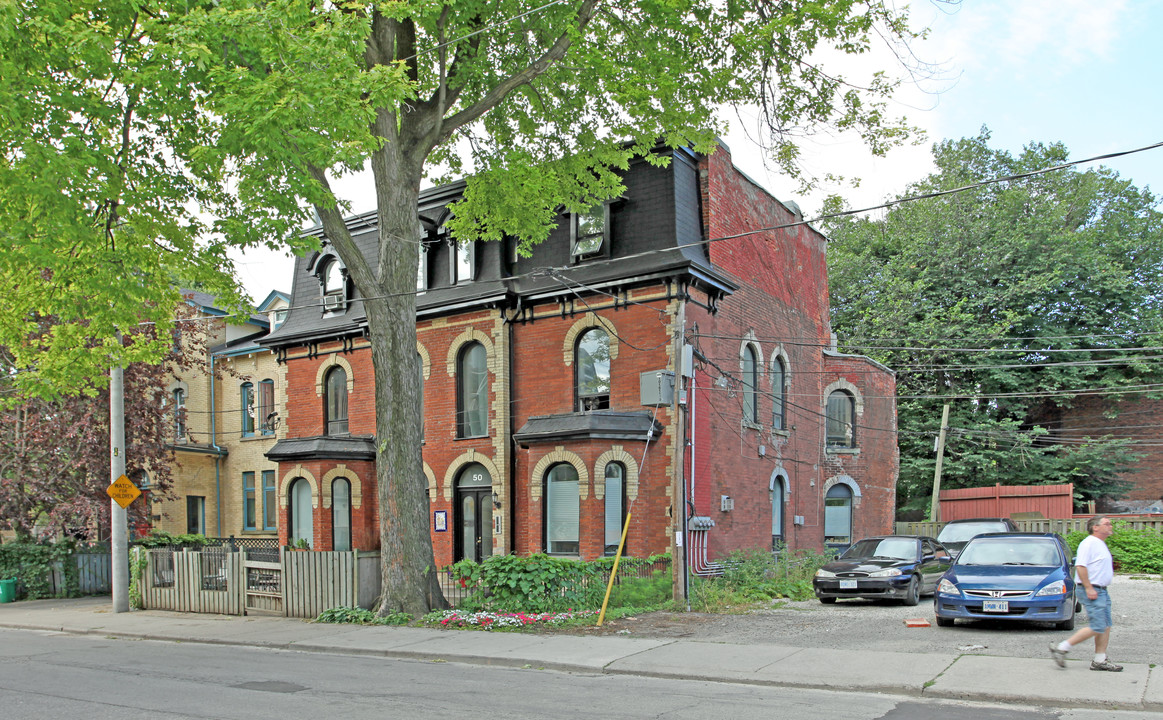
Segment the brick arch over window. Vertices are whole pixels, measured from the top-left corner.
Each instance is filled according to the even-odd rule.
[[[577,472],[579,485],[579,497],[583,500],[588,497],[589,479],[589,474],[584,462],[577,454],[565,450],[563,446],[557,446],[554,450],[544,456],[536,463],[531,474],[530,493],[532,501],[541,501],[545,479],[545,474],[550,467],[559,463],[567,463],[573,466]]]
[[[487,334],[476,328],[467,328],[454,339],[449,347],[447,358],[447,373],[449,377],[456,377],[458,355],[463,346],[473,341],[480,342],[486,351],[488,371],[496,375],[495,360],[495,349],[492,340]]]
[[[603,329],[609,337],[609,353],[611,361],[616,360],[619,352],[619,341],[616,326],[608,319],[590,312],[574,323],[566,333],[563,342],[563,356],[566,366],[572,366],[574,359],[575,347],[578,337],[589,329],[597,327]]]
[[[790,475],[782,465],[778,465],[772,472],[769,479],[769,491],[774,491],[776,480],[782,480],[785,497],[790,497],[792,490],[790,480]]]
[[[280,482],[278,495],[279,499],[279,506],[285,509],[287,506],[287,500],[289,492],[289,487],[292,481],[298,478],[303,478],[311,486],[312,492],[312,507],[318,510],[320,499],[319,483],[311,473],[300,464],[293,468],[285,474]]]
[[[741,342],[739,352],[739,376],[742,389],[741,396],[744,422],[752,426],[758,426],[762,424],[761,407],[759,400],[761,393],[761,378],[765,364],[762,349],[753,331],[749,329]],[[747,368],[748,349],[753,353],[754,366],[749,372]]]
[[[787,431],[789,425],[787,414],[787,399],[791,385],[792,370],[789,358],[783,346],[778,344],[773,350],[768,365],[768,378],[771,384],[772,416],[773,430]],[[776,387],[779,375],[782,369],[782,387]]]
[[[445,500],[451,502],[456,478],[462,468],[472,463],[478,463],[485,467],[493,481],[493,488],[503,500],[504,491],[503,484],[498,485],[501,475],[497,467],[491,458],[474,450],[469,450],[453,460],[449,465],[446,471],[443,482],[443,492]]]
[[[360,509],[362,498],[361,488],[363,482],[357,473],[347,468],[346,464],[340,464],[323,475],[321,485],[322,504],[324,508],[331,508],[331,495],[332,481],[341,477],[349,481],[351,494],[350,500],[352,509]]]
[[[347,381],[347,389],[350,397],[354,390],[354,373],[350,364],[345,358],[335,353],[331,353],[320,365],[316,376],[315,389],[318,397],[322,398],[324,395],[324,387],[326,374],[334,366],[340,366],[345,370]]]
[[[431,361],[430,356],[426,348],[418,341],[416,345],[418,354],[419,354],[422,368],[422,376],[424,380],[428,380],[430,378],[431,366]]]
[[[850,476],[846,474],[831,477],[823,483],[821,490],[822,496],[826,497],[829,490],[836,485],[845,485],[851,490],[853,501],[853,509],[860,508],[861,498],[862,498],[859,484]]]
[[[855,412],[858,417],[862,415],[864,410],[864,406],[863,397],[858,387],[847,380],[840,379],[825,387],[822,393],[822,407],[826,416],[826,412],[828,399],[832,392],[839,390],[847,391],[854,398]]]
[[[606,466],[613,462],[621,463],[625,469],[626,496],[628,500],[633,501],[637,499],[639,486],[639,468],[633,456],[624,450],[622,446],[615,445],[608,451],[599,456],[594,466],[594,491],[596,499],[603,499],[605,495],[605,480]]]

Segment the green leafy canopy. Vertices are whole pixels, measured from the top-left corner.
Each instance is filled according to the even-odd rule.
[[[1106,416],[1116,415],[1120,390],[1163,380],[1163,371],[1151,357],[1163,324],[1163,219],[1155,197],[1105,168],[1082,171],[1067,169],[896,206],[878,219],[843,219],[829,223],[829,269],[834,330],[851,339],[851,346],[898,370],[900,465],[899,501],[905,508],[927,507],[934,467],[933,443],[945,401],[952,405],[941,487],[1074,482],[1079,500],[1119,494],[1127,487],[1116,476],[1135,457],[1129,441],[1104,436],[1102,416],[1083,424],[1096,427],[1083,442],[1062,443],[1062,420],[1084,390],[1109,391],[1114,404]],[[975,137],[937,143],[932,154],[938,171],[912,185],[903,196],[950,189],[1057,165],[1068,160],[1065,146],[1032,142],[1017,156],[990,147],[988,130]]]

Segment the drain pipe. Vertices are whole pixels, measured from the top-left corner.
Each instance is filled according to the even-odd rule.
[[[221,494],[221,466],[222,448],[216,443],[215,377],[215,354],[210,351],[210,374],[209,378],[210,388],[210,419],[211,423],[210,436],[210,443],[215,452],[214,460],[215,466],[216,519],[216,537],[222,538],[222,522],[221,511],[222,507]]]

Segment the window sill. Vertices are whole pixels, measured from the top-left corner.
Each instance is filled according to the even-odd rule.
[[[744,428],[758,431],[762,431],[763,427],[761,424],[754,422],[743,420],[742,425]]]
[[[240,440],[244,442],[263,440],[272,440],[277,439],[275,435],[271,434],[267,435],[255,435],[244,435],[240,437]]]
[[[473,440],[487,439],[491,436],[487,433],[481,435],[457,436],[454,440],[456,441]]]
[[[827,454],[838,455],[847,455],[856,456],[860,454],[860,448],[854,447],[827,447],[825,450]]]
[[[771,437],[790,438],[791,432],[790,430],[780,429],[772,429],[771,432]]]

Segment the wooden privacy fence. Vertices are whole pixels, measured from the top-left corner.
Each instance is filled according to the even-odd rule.
[[[1074,531],[1086,532],[1087,517],[1061,519],[1012,519],[1021,532],[1056,533],[1064,537]],[[895,533],[901,535],[924,535],[936,537],[945,522],[896,522]],[[1139,516],[1123,518],[1117,515],[1109,515],[1115,522],[1124,523],[1128,527],[1134,529],[1152,528],[1158,530],[1163,530],[1163,517],[1158,516],[1148,517]]]
[[[271,562],[269,554],[255,553],[256,559],[245,549],[206,548],[199,550],[147,549],[147,562],[142,575],[142,597],[145,608],[192,612],[227,614],[271,614],[290,617],[313,618],[325,610],[342,606],[372,608],[380,593],[379,553],[359,552],[280,551],[278,562]]]

